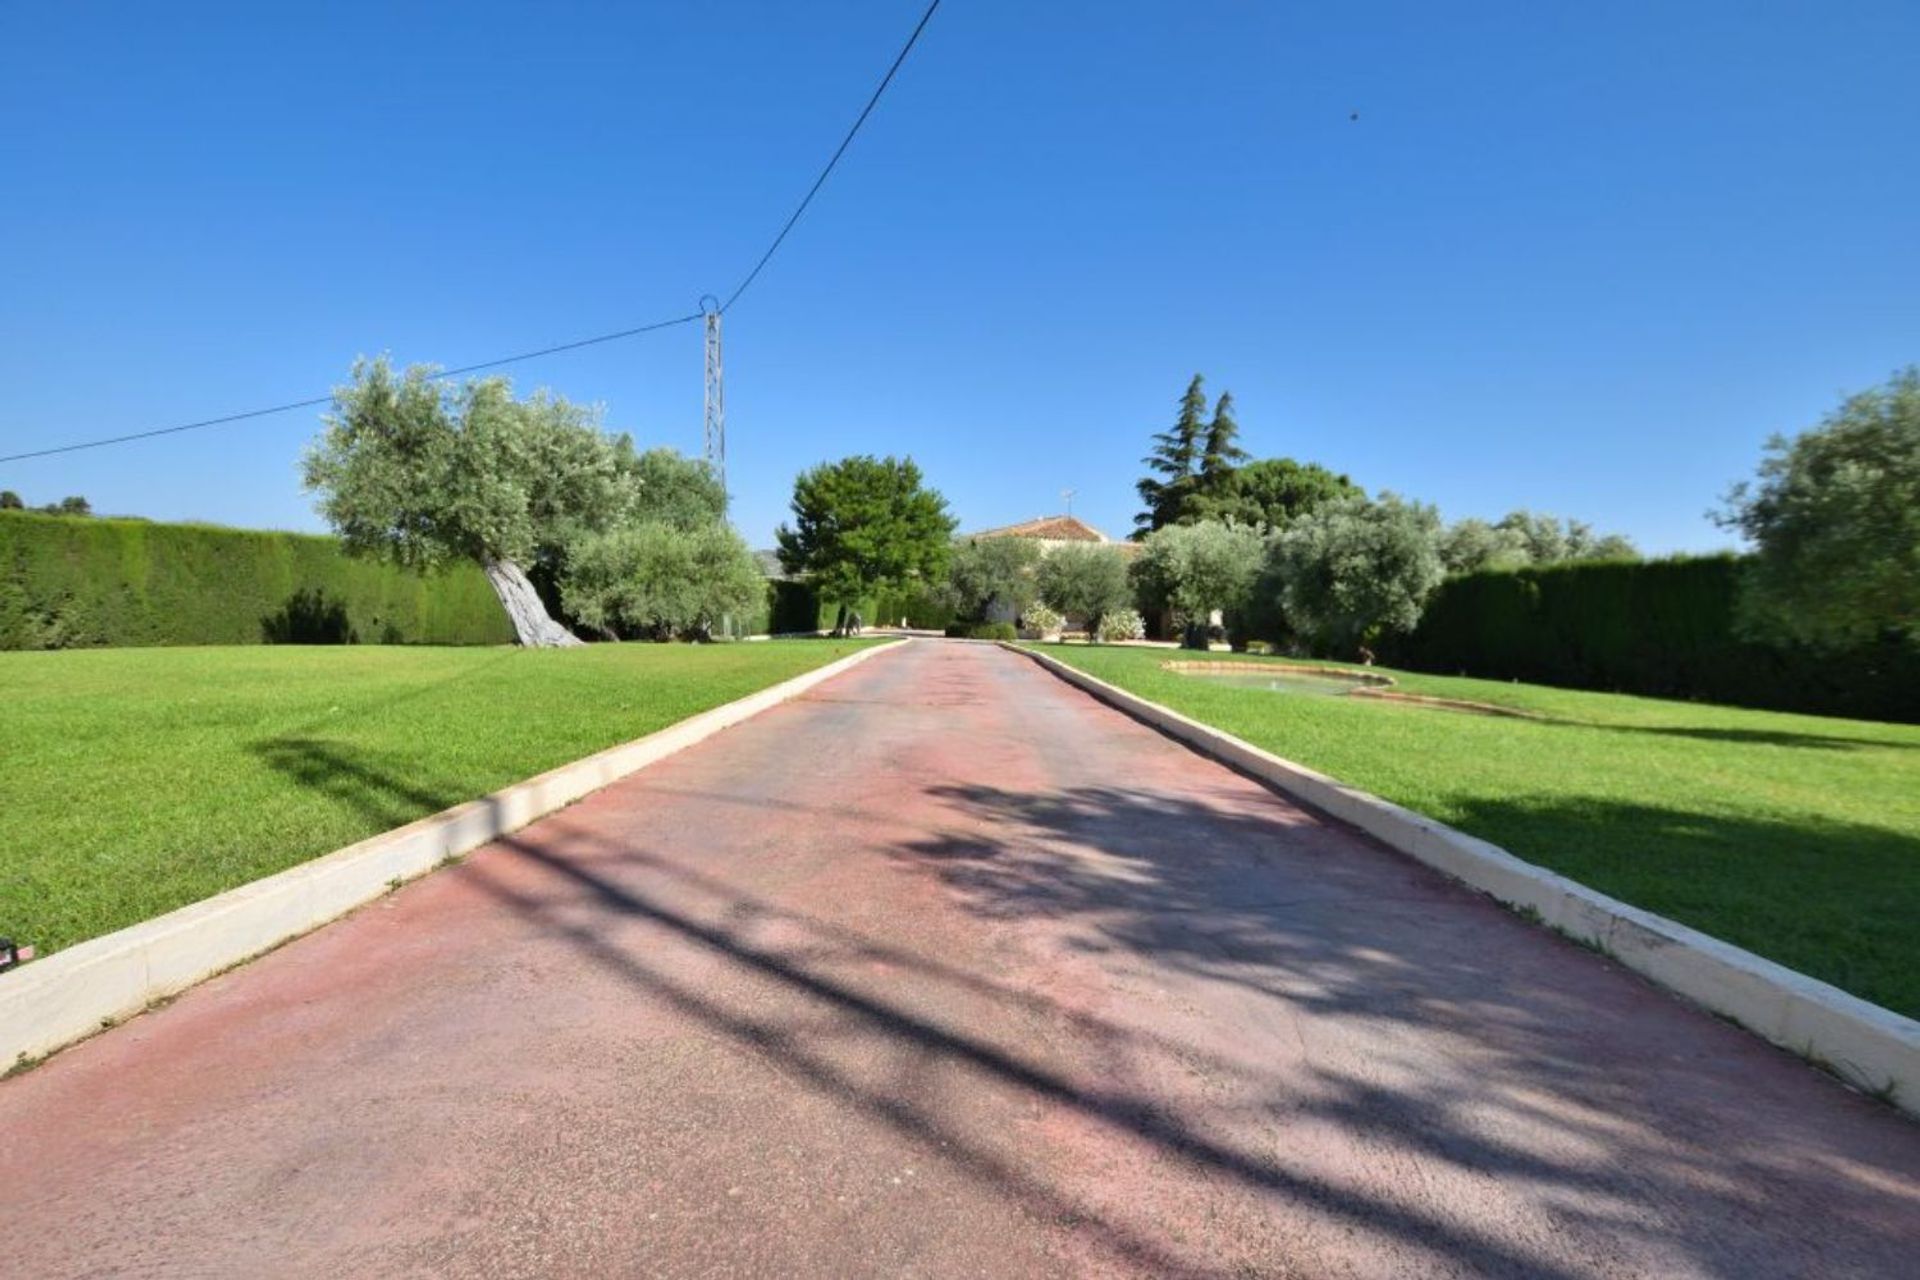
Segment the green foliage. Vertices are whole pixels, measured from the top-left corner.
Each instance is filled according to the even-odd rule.
[[[955,612],[944,591],[916,581],[884,589],[875,596],[872,609],[862,615],[875,625],[896,626],[904,620],[906,626],[923,630],[940,630],[953,620]]]
[[[1195,520],[1230,520],[1244,525],[1282,528],[1296,517],[1338,499],[1364,495],[1348,478],[1317,464],[1303,464],[1285,457],[1258,460],[1230,470],[1222,481],[1205,491],[1196,494],[1184,505],[1183,514]]]
[[[838,607],[826,605],[808,582],[776,579],[769,583],[771,601],[767,631],[775,635],[794,634],[830,629],[832,622],[831,617],[823,626],[821,620],[823,609]]]
[[[1463,519],[1440,533],[1438,548],[1447,572],[1462,573],[1582,560],[1636,560],[1640,556],[1632,541],[1621,535],[1598,535],[1584,522],[1516,509],[1493,525],[1474,518]]]
[[[631,466],[631,478],[638,488],[629,517],[637,522],[661,522],[683,530],[699,529],[725,520],[728,495],[706,460],[687,457],[670,448],[658,447],[640,453]]]
[[[728,617],[746,614],[765,595],[765,582],[748,546],[729,525],[700,513],[690,528],[655,520],[585,537],[573,546],[560,590],[565,611],[585,626],[623,637],[640,635],[662,640],[680,636],[707,637]]]
[[[0,511],[9,510],[20,510],[24,508],[24,502],[17,492],[10,490],[0,490]]]
[[[1244,610],[1266,558],[1266,540],[1253,528],[1207,520],[1196,524],[1168,526],[1149,535],[1130,570],[1138,600],[1150,610],[1171,609],[1187,619],[1189,645],[1205,647],[1205,629],[1211,613],[1216,610],[1231,614]]]
[[[1041,561],[1037,576],[1040,598],[1057,612],[1084,620],[1090,632],[1096,631],[1101,616],[1130,605],[1132,594],[1125,557],[1116,547],[1102,545],[1070,543],[1053,548]]]
[[[1283,611],[1296,630],[1322,651],[1353,655],[1391,633],[1411,630],[1420,618],[1423,605],[1445,573],[1436,548],[1440,520],[1433,508],[1385,494],[1377,501],[1347,499],[1334,502],[1294,521],[1274,541],[1274,555]]]
[[[1230,392],[1223,392],[1216,403],[1213,417],[1207,429],[1198,472],[1198,491],[1203,494],[1217,491],[1249,456],[1237,443],[1239,428],[1233,413],[1233,399]]]
[[[1448,527],[1440,535],[1438,550],[1446,571],[1450,573],[1469,573],[1492,569],[1509,569],[1522,567],[1532,562],[1531,552],[1524,537],[1515,529],[1494,525],[1476,518],[1466,518]]]
[[[1065,620],[1061,615],[1044,604],[1035,601],[1022,610],[1019,620],[1020,631],[1042,637],[1057,636],[1063,629]]]
[[[904,619],[909,627],[925,630],[941,630],[953,621],[953,611],[940,592],[913,581],[902,586],[884,589],[871,598],[846,603],[850,613],[857,613],[870,625],[894,626]],[[810,582],[777,579],[770,584],[771,610],[765,629],[774,634],[784,634],[832,630],[837,625],[841,603],[823,599]]]
[[[1168,431],[1156,434],[1151,452],[1142,461],[1151,474],[1135,484],[1145,509],[1134,519],[1140,535],[1175,522],[1184,501],[1195,487],[1198,465],[1202,455],[1207,404],[1201,375],[1196,372],[1182,398],[1175,425]]]
[[[1434,594],[1416,630],[1384,646],[1388,661],[1422,670],[1874,719],[1920,721],[1920,643],[1884,636],[1837,653],[1781,639],[1749,639],[1740,630],[1737,605],[1745,566],[1739,557],[1713,556],[1642,562],[1578,562],[1450,577]]]
[[[1103,614],[1089,632],[1090,639],[1100,642],[1112,642],[1143,639],[1145,635],[1144,620],[1138,612],[1130,608],[1119,608]]]
[[[1043,555],[1039,542],[1015,536],[964,540],[953,547],[949,563],[946,594],[954,612],[963,619],[982,620],[995,605],[1017,616],[1037,597],[1036,569]]]
[[[1237,444],[1239,432],[1231,393],[1221,393],[1210,422],[1202,423],[1207,406],[1200,375],[1196,374],[1182,399],[1175,427],[1154,437],[1154,448],[1143,461],[1150,473],[1135,485],[1145,509],[1134,518],[1136,541],[1161,528],[1210,520],[1273,528],[1282,527],[1301,514],[1341,498],[1364,495],[1346,476],[1285,457],[1248,462],[1248,453]]]
[[[512,639],[505,615],[479,570],[463,564],[424,574],[347,557],[335,538],[120,519],[77,520],[9,510],[0,514],[0,649],[357,641],[362,643],[499,644]]]
[[[944,627],[944,634],[949,638],[964,638],[980,640],[1013,640],[1017,638],[1017,631],[1013,623],[997,622],[955,622]]]
[[[1741,617],[1751,631],[1831,646],[1862,643],[1892,632],[1920,639],[1920,365],[1897,373],[1887,385],[1849,398],[1819,426],[1790,441],[1778,435],[1771,440],[1756,483],[1735,486],[1720,522],[1741,532],[1755,546]]]
[[[795,521],[776,530],[781,562],[789,573],[805,574],[822,600],[851,606],[883,588],[901,586],[913,580],[936,581],[944,573],[955,523],[941,494],[923,486],[921,472],[911,460],[860,455],[814,467],[797,477],[791,507]]]
[[[436,567],[457,559],[551,566],[563,561],[568,543],[623,523],[635,510],[641,469],[628,437],[605,434],[594,411],[543,393],[517,401],[506,378],[475,379],[456,387],[434,382],[432,368],[414,365],[398,376],[384,358],[356,363],[351,384],[336,389],[326,431],[309,449],[302,464],[306,486],[320,494],[318,506],[351,553],[386,557],[409,567]]]

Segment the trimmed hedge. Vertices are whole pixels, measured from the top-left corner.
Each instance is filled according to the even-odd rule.
[[[423,576],[385,563],[347,558],[332,537],[119,519],[76,518],[0,511],[0,649],[288,643],[502,644],[513,640],[510,623],[477,565]]]
[[[1920,722],[1920,645],[1895,641],[1838,653],[1744,640],[1733,623],[1743,560],[1723,555],[1642,562],[1583,562],[1467,574],[1448,579],[1436,592],[1414,632],[1383,645],[1382,661],[1413,670],[1475,676],[1875,720]]]
[[[975,623],[958,622],[948,624],[944,629],[945,638],[962,638],[980,640],[1012,641],[1018,638],[1017,630],[1012,623]]]
[[[775,634],[832,630],[838,620],[839,604],[822,600],[812,585],[803,581],[773,579],[770,583],[771,600],[768,630]],[[902,590],[887,589],[852,606],[867,626],[894,626],[905,618],[910,628],[940,630],[952,620],[953,614],[930,590],[916,587]]]

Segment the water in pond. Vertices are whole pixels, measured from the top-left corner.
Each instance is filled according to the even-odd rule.
[[[1350,679],[1293,672],[1260,671],[1248,672],[1189,671],[1180,673],[1188,677],[1236,687],[1294,694],[1325,695],[1342,695],[1352,692],[1361,683]]]

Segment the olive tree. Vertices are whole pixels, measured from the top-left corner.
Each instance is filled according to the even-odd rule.
[[[1036,576],[1041,599],[1051,608],[1064,615],[1084,618],[1090,640],[1099,638],[1099,623],[1105,615],[1131,605],[1132,595],[1126,561],[1116,547],[1089,543],[1069,543],[1053,548],[1042,559]]]
[[[1411,630],[1445,572],[1437,548],[1439,521],[1435,508],[1382,493],[1380,500],[1342,499],[1297,519],[1274,540],[1273,551],[1282,607],[1291,626],[1326,651],[1367,657],[1382,633]]]
[[[432,367],[414,366],[397,374],[385,358],[356,362],[351,383],[336,389],[324,431],[303,459],[303,480],[350,554],[377,555],[420,570],[463,559],[480,564],[524,646],[578,645],[579,639],[551,617],[526,572],[530,565],[561,565],[568,546],[586,535],[615,527],[628,517],[636,500],[636,461],[630,439],[601,431],[596,411],[544,393],[520,401],[505,378],[475,379],[454,387],[436,380]]]
[[[966,539],[952,547],[944,596],[959,617],[972,621],[990,620],[989,613],[1002,613],[1008,622],[1024,613],[1037,597],[1036,568],[1042,556],[1039,543],[1019,536]]]
[[[766,593],[766,583],[748,546],[734,529],[717,519],[685,526],[660,520],[628,525],[583,539],[572,551],[561,585],[562,605],[571,617],[610,636],[647,635],[663,641],[680,635],[704,639],[725,616],[747,612]]]
[[[1777,435],[1770,441],[1756,481],[1735,486],[1717,519],[1751,541],[1755,552],[1742,595],[1743,612],[1749,629],[1831,646],[1874,639],[1886,633],[1920,636],[1920,367],[1908,367],[1881,387],[1849,398],[1817,427],[1791,440]]]
[[[1169,525],[1147,536],[1131,573],[1141,601],[1157,608],[1171,608],[1186,619],[1184,647],[1207,649],[1210,616],[1216,611],[1227,614],[1240,612],[1260,573],[1265,559],[1265,541],[1257,529],[1228,522],[1206,521],[1189,525]]]

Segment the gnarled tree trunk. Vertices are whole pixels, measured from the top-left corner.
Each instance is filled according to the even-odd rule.
[[[582,645],[582,641],[551,617],[533,585],[521,568],[510,560],[487,559],[482,562],[483,570],[513,625],[517,643],[525,647],[561,647]]]

